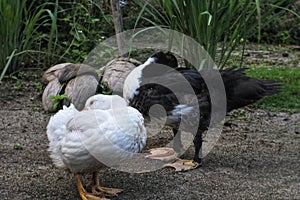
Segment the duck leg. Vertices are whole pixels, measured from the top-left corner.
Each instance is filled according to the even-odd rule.
[[[181,137],[181,129],[180,131],[178,127],[172,129],[173,131],[174,136],[173,141],[173,145],[175,152],[176,150],[177,155],[182,155],[180,154],[184,153],[183,144],[182,146]]]
[[[202,132],[198,131],[198,132],[193,141],[195,148],[194,160],[186,160],[178,159],[176,162],[163,165],[166,167],[171,167],[175,168],[175,171],[178,172],[188,171],[196,168],[200,166],[201,166],[201,156],[200,156],[202,148]]]
[[[82,183],[82,182],[80,178],[81,175],[77,173],[75,173],[74,176],[75,182],[80,196],[82,200],[107,200],[104,196],[102,197],[94,196],[96,195],[86,192],[86,191],[83,186]]]
[[[124,191],[122,189],[112,188],[101,187],[99,181],[99,173],[100,172],[96,171],[94,173],[93,171],[92,178],[93,183],[92,192],[93,194],[99,196],[97,195],[110,196],[117,196],[119,192],[120,193]]]

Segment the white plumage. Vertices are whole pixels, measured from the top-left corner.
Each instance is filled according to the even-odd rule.
[[[79,113],[73,105],[69,107],[65,107],[56,114],[52,116],[47,127],[47,135],[50,142],[49,146],[50,156],[57,167],[68,169],[76,175],[83,172],[97,172],[98,168],[104,165],[111,166],[115,166],[123,160],[130,157],[134,153],[140,152],[146,143],[146,130],[144,126],[144,120],[142,115],[136,109],[127,106],[125,101],[121,97],[114,95],[110,96],[104,95],[95,95],[87,100],[85,109]],[[91,195],[84,190],[80,191],[81,185],[79,189],[80,196],[84,199]],[[104,193],[98,184],[98,194],[101,190],[101,195],[114,195],[118,192],[111,194],[105,190]],[[97,180],[94,180],[95,185],[97,185]]]
[[[140,65],[132,70],[125,80],[123,90],[123,95],[128,104],[129,104],[129,99],[131,99],[135,96],[133,95],[137,95],[137,90],[140,86],[141,79],[142,75],[142,70],[148,65],[155,62],[155,59],[151,57],[152,58],[147,59],[147,61],[143,64]]]

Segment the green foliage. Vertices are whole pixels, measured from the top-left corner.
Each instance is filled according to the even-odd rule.
[[[102,82],[104,83],[100,83],[99,86],[99,94],[112,95],[113,91],[109,88],[107,82]]]
[[[240,44],[245,42],[252,35],[257,33],[257,37],[259,41],[261,39],[260,28],[265,24],[270,23],[273,19],[271,16],[274,10],[281,5],[282,1],[272,1],[272,4],[262,3],[258,0],[254,1],[247,1],[233,0],[229,1],[225,0],[219,1],[215,0],[211,1],[205,0],[201,1],[197,0],[153,0],[150,4],[149,1],[134,1],[142,7],[141,16],[146,12],[152,17],[147,19],[154,25],[159,26],[165,26],[171,29],[178,31],[194,38],[197,42],[201,44],[215,62],[218,56],[218,67],[223,68],[229,58],[232,51]],[[261,12],[261,7],[264,7],[264,12]],[[258,34],[255,30],[259,30]]]
[[[49,97],[50,99],[57,100],[62,100],[67,98],[69,97],[65,94],[60,94],[62,95],[54,95]]]
[[[110,14],[109,9],[105,3],[105,0],[94,1],[94,0],[77,1],[76,2],[70,1],[60,2],[60,6],[58,24],[58,28],[63,32],[59,39],[60,48],[59,49],[60,55],[59,60],[63,60],[68,62],[72,62],[76,63],[81,62],[87,58],[88,54],[96,45],[104,40],[108,36],[109,36],[106,32],[114,33],[114,30],[112,22],[112,18]]]
[[[20,47],[19,46],[21,41],[20,41],[19,37],[21,33],[22,21],[23,23],[22,15],[26,4],[25,1],[14,1],[4,0],[0,2],[0,36],[1,34],[0,41],[1,46],[0,51],[0,70],[4,70],[3,69],[7,61],[7,57],[12,54],[12,53],[15,49]],[[9,69],[8,68],[8,65],[6,65],[5,70]],[[10,59],[10,63],[12,62]]]
[[[14,89],[19,90],[23,90],[25,87],[22,80],[21,79],[17,79],[17,83],[15,84]]]
[[[7,62],[4,67],[4,69],[3,69],[1,74],[0,77],[0,84],[2,82],[2,78],[3,79],[5,74],[8,69],[8,68],[12,61],[12,59],[16,51],[16,48],[9,57],[8,61]]]
[[[16,150],[22,150],[23,149],[21,145],[18,143],[17,143],[13,145],[13,149]]]
[[[52,12],[45,8],[46,4],[43,4],[39,6],[36,6],[37,0],[30,1],[21,1],[1,0],[0,3],[0,36],[1,34],[0,41],[1,46],[0,51],[0,70],[4,74],[6,71],[11,72],[15,71],[21,67],[25,58],[24,54],[28,55],[28,52],[34,48],[45,36],[38,30],[44,26],[52,25],[51,30],[50,38],[54,37],[55,22],[55,18]],[[17,56],[17,60],[15,57],[12,56]]]
[[[263,26],[261,32],[261,41],[271,44],[293,44],[300,45],[300,26],[298,25],[300,22],[300,1],[294,0],[287,0],[278,8],[276,8],[274,12],[270,17],[273,20]],[[252,37],[248,40],[253,41],[257,41]],[[262,8],[262,12],[264,12],[264,8]]]
[[[43,1],[39,0],[25,1],[16,1],[4,0],[0,2],[0,42],[1,46],[0,53],[0,82],[6,72],[10,73],[19,70],[25,66],[50,67],[48,66],[60,62],[82,62],[93,48],[106,37],[111,35],[107,33],[114,33],[109,7],[106,5],[108,0],[79,0],[74,2],[70,0],[60,1]]]
[[[282,93],[280,93],[263,99],[254,105],[256,106],[273,110],[277,111],[300,112],[300,69],[298,68],[271,67],[261,67],[251,66],[249,70],[247,70],[247,74],[252,77],[259,78],[259,79],[276,80],[280,83],[284,84]]]
[[[54,100],[53,103],[53,108],[56,109],[57,109],[57,108],[61,101],[68,98],[69,97],[65,94],[60,94],[62,95],[57,95],[51,96],[48,98]]]
[[[39,82],[35,83],[34,84],[36,88],[36,89],[41,90],[43,89],[43,84],[42,84]]]

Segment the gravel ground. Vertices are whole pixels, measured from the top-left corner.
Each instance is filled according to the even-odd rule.
[[[175,173],[173,169],[166,168],[151,172],[139,174],[122,172],[107,168],[100,169],[100,181],[104,186],[121,188],[125,191],[117,197],[111,199],[195,199],[300,199],[300,114],[276,113],[257,109],[253,112],[239,110],[232,113],[228,116],[228,120],[232,123],[232,127],[224,127],[221,136],[211,152],[204,158],[202,167],[185,173]],[[46,133],[46,126],[51,115],[41,110],[41,90],[36,83],[38,77],[32,73],[21,81],[7,80],[0,87],[0,158],[1,162],[0,169],[0,199],[32,199],[80,199],[72,176],[69,172],[57,169],[52,163],[47,152],[48,144]],[[154,146],[162,146],[161,141],[169,139],[170,133],[166,130],[161,134],[162,140],[153,137],[148,141],[147,148]],[[184,158],[193,158],[193,147],[185,153]]]

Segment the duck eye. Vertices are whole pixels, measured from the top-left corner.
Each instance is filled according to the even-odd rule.
[[[94,103],[94,101],[92,101],[91,100],[90,105],[93,105]]]

